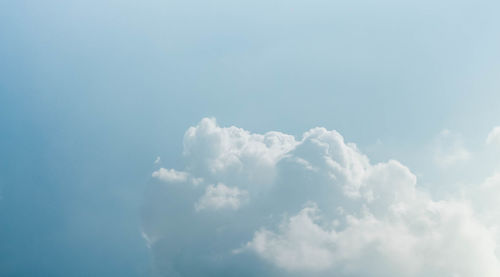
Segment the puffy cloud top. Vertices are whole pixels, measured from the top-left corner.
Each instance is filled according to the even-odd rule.
[[[423,276],[478,277],[500,276],[500,264],[496,255],[498,238],[495,222],[484,214],[489,210],[475,204],[482,195],[496,191],[497,178],[490,179],[480,188],[453,199],[436,200],[417,186],[416,176],[405,166],[395,160],[374,164],[352,143],[346,143],[338,132],[319,128],[308,130],[299,141],[292,136],[277,132],[254,134],[236,127],[224,128],[217,126],[215,119],[205,118],[196,126],[188,129],[184,138],[184,156],[187,166],[180,171],[162,168],[153,173],[154,180],[147,190],[143,213],[144,236],[150,245],[159,276]]]
[[[173,169],[169,169],[161,168],[157,171],[153,172],[152,176],[166,182],[173,182],[171,183],[178,182],[185,182],[188,178],[188,174],[185,172],[177,171]]]

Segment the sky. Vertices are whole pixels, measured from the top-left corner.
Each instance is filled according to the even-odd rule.
[[[390,1],[293,1],[129,1],[60,1],[0,0],[0,276],[244,276],[402,276],[498,276],[499,268],[494,200],[498,187],[500,120],[500,22],[498,1]],[[431,258],[447,257],[437,266]],[[469,246],[471,253],[453,245]]]

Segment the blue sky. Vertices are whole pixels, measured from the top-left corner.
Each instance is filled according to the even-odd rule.
[[[457,184],[480,183],[494,173],[498,164],[493,151],[484,146],[488,133],[499,124],[500,22],[497,1],[232,1],[4,1],[0,2],[0,206],[0,274],[7,276],[152,276],[163,272],[154,268],[155,253],[150,250],[141,236],[141,209],[148,200],[144,192],[152,182],[151,173],[159,168],[153,163],[157,156],[161,157],[162,167],[182,170],[191,161],[182,156],[184,132],[205,117],[215,117],[220,126],[237,126],[254,133],[277,131],[293,135],[299,140],[304,132],[316,126],[338,131],[348,142],[354,142],[374,163],[395,159],[411,169],[419,179],[419,187],[433,188],[435,197],[456,192]],[[468,153],[458,167],[440,166],[433,163],[441,145],[456,145],[444,152],[463,148]]]

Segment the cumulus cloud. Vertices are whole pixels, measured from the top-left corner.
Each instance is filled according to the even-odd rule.
[[[488,135],[486,141],[486,143],[490,145],[494,145],[500,147],[500,126],[496,126],[498,127],[494,127]]]
[[[483,195],[496,193],[500,178],[492,177],[476,188],[466,189],[454,198],[436,199],[418,187],[416,176],[408,168],[396,160],[374,164],[352,143],[346,142],[338,132],[316,127],[304,133],[300,139],[278,132],[254,134],[236,127],[221,128],[214,119],[206,118],[185,133],[183,152],[186,166],[181,171],[163,168],[153,173],[153,181],[147,190],[143,213],[143,234],[150,246],[159,276],[386,276],[462,276],[500,276],[500,264],[496,254],[499,239],[496,221],[492,220],[491,203],[478,204]]]
[[[166,182],[185,182],[188,178],[188,173],[171,169],[160,168],[160,169],[154,172],[153,171],[152,177],[157,178]]]
[[[246,191],[242,191],[236,187],[228,187],[221,183],[220,183],[215,186],[210,184],[206,189],[205,193],[195,205],[195,209],[198,211],[206,209],[212,209],[216,210],[225,208],[237,210],[246,196]]]

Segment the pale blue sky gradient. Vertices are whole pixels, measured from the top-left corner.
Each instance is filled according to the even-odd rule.
[[[140,235],[140,209],[144,186],[149,180],[155,158],[160,155],[167,168],[180,164],[184,131],[205,116],[215,116],[221,126],[234,125],[256,132],[275,130],[297,135],[317,125],[337,130],[376,160],[396,159],[425,172],[427,158],[418,155],[444,128],[462,133],[469,147],[484,143],[485,135],[500,122],[500,22],[498,1],[202,1],[19,1],[0,0],[0,276],[147,276],[152,273],[149,253]]]

